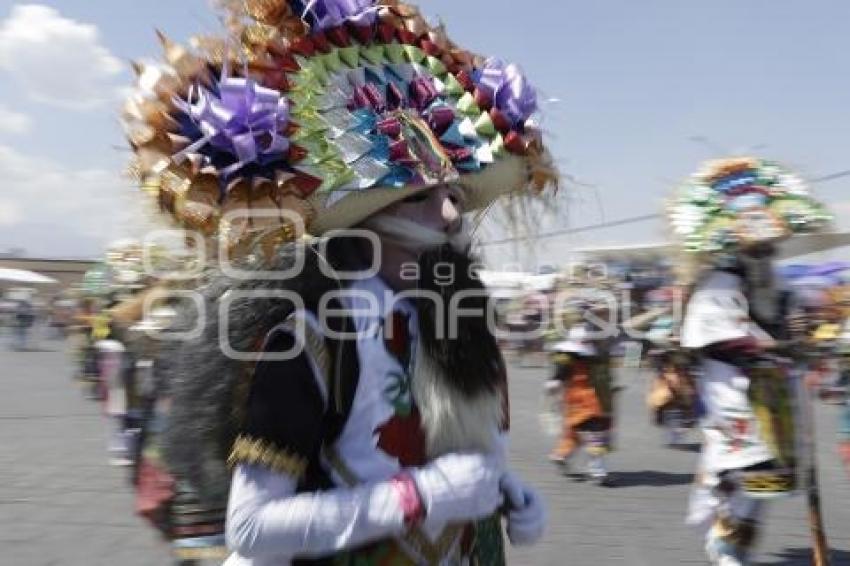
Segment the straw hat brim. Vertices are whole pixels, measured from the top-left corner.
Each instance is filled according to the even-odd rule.
[[[352,192],[328,206],[325,205],[333,195],[332,191],[314,194],[309,200],[315,216],[306,229],[312,236],[320,236],[330,231],[354,227],[381,210],[403,199],[433,187],[434,185],[394,188],[375,187]],[[522,190],[528,184],[528,171],[525,158],[509,153],[476,172],[462,174],[457,181],[467,192],[466,212],[482,209],[501,196],[513,192]]]

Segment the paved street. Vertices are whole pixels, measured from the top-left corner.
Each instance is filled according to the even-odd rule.
[[[625,388],[618,404],[617,451],[610,458],[610,467],[618,487],[606,488],[563,478],[544,461],[551,441],[542,434],[537,417],[542,370],[515,370],[512,375],[512,465],[529,481],[543,491],[549,506],[550,526],[544,541],[531,549],[511,550],[509,557],[512,564],[589,566],[622,562],[631,566],[705,564],[699,537],[683,523],[697,452],[663,448],[659,431],[651,426],[643,400],[646,390],[646,376],[631,371],[620,376],[620,384]],[[820,406],[817,421],[821,440],[819,453],[826,522],[834,554],[833,565],[850,565],[850,482],[844,474],[835,449],[837,413],[832,406]],[[804,499],[800,496],[774,503],[769,512],[767,533],[759,546],[758,563],[773,566],[809,565],[809,539]]]
[[[133,514],[133,501],[123,469],[108,467],[106,452],[107,424],[98,405],[86,400],[70,376],[71,369],[61,342],[45,342],[37,352],[0,352],[0,563],[15,566],[84,565],[158,566],[171,564],[167,550],[150,528]],[[512,376],[512,466],[545,494],[552,522],[544,542],[530,549],[510,549],[510,564],[591,566],[620,563],[637,566],[650,565],[704,564],[699,539],[682,524],[696,453],[662,448],[659,433],[649,425],[642,401],[646,383],[635,373],[623,377],[617,452],[611,460],[618,487],[602,488],[564,478],[545,460],[551,440],[542,433],[537,418],[542,369],[516,369]],[[836,412],[832,407],[820,406],[817,419],[825,513],[835,565],[850,565],[850,481],[842,473],[835,451]],[[774,504],[770,512],[768,533],[758,548],[760,565],[805,565],[809,540],[803,499],[799,497]]]
[[[88,565],[157,566],[170,564],[168,552],[153,531],[133,513],[133,499],[126,480],[126,469],[110,467],[107,463],[107,422],[100,412],[100,405],[87,401],[72,376],[63,343],[44,341],[39,352],[9,352],[4,343],[0,344],[0,533],[1,563],[8,566]]]

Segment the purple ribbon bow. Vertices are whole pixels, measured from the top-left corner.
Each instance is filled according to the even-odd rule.
[[[485,93],[491,97],[497,109],[504,113],[514,126],[527,120],[537,109],[537,96],[536,91],[523,74],[518,66],[514,64],[506,64],[498,58],[488,58],[481,70],[478,85]]]
[[[305,5],[304,16],[311,15],[315,22],[312,26],[311,32],[315,33],[333,28],[349,22],[359,26],[364,25],[370,25],[376,20],[377,10],[374,0],[311,0]]]
[[[262,161],[264,157],[281,154],[289,148],[289,139],[281,134],[289,121],[289,103],[278,91],[266,88],[249,79],[233,77],[222,78],[218,86],[218,95],[202,87],[193,87],[186,101],[180,99],[174,100],[178,107],[196,123],[203,136],[174,156],[178,162],[189,154],[194,153],[208,144],[216,150],[226,152],[236,157],[237,163],[227,167],[223,172],[226,177],[248,164]]]

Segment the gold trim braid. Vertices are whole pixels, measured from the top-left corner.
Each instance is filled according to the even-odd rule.
[[[228,467],[232,468],[241,463],[259,465],[270,469],[276,472],[286,474],[300,480],[306,472],[308,463],[306,459],[273,446],[270,442],[241,435],[235,440],[227,463]]]
[[[779,495],[794,491],[796,487],[796,479],[791,472],[782,473],[780,472],[767,472],[765,473],[753,473],[744,475],[741,480],[741,485],[744,491],[751,493],[775,494]]]
[[[181,560],[223,560],[227,558],[229,554],[228,548],[222,546],[217,546],[213,547],[179,548],[173,550],[174,555]]]

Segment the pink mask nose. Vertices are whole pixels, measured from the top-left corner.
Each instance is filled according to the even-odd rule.
[[[443,198],[441,214],[445,223],[445,228],[447,232],[453,232],[457,229],[461,216],[460,212],[456,205],[452,202],[450,198]]]

